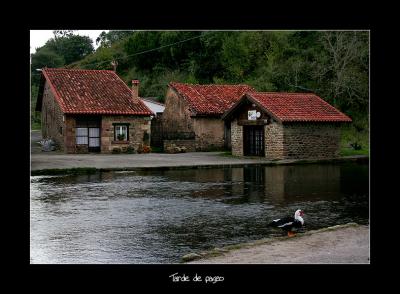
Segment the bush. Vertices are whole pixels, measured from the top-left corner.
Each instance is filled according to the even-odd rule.
[[[361,150],[362,148],[362,147],[359,143],[355,142],[353,143],[351,143],[350,146],[355,150]]]
[[[151,151],[151,147],[147,145],[140,145],[138,148],[137,152],[140,153],[150,153]]]
[[[113,154],[120,154],[121,153],[121,149],[119,148],[113,148],[112,151]]]
[[[151,151],[151,147],[147,145],[144,145],[142,151],[144,153],[150,153]]]
[[[136,152],[133,146],[131,146],[131,145],[127,147],[126,152],[126,153],[131,154],[136,153]]]

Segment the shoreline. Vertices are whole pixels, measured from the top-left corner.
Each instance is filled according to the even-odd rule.
[[[349,156],[327,159],[296,159],[272,161],[261,158],[254,158],[234,157],[224,158],[221,152],[194,152],[192,153],[170,154],[158,154],[154,153],[146,154],[120,155],[87,155],[31,154],[31,176],[48,175],[75,174],[87,174],[99,172],[118,171],[136,171],[159,170],[196,169],[222,168],[245,167],[255,165],[265,166],[288,165],[313,164],[333,164],[349,162],[357,162],[364,163],[369,162],[369,155],[359,155]]]
[[[302,233],[290,238],[286,236],[280,237],[267,238],[246,243],[236,244],[197,253],[191,253],[187,254],[182,257],[182,263],[189,264],[195,264],[199,263],[210,264],[288,264],[296,263],[304,264],[328,264],[345,263],[370,264],[369,241],[369,226],[352,223],[347,224],[334,226],[306,232]]]

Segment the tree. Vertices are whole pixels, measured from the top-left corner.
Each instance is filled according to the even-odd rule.
[[[74,30],[54,30],[53,32],[54,38],[65,37],[69,37],[73,35]]]
[[[96,45],[99,44],[99,47],[109,47],[115,43],[128,37],[132,35],[133,31],[119,31],[111,30],[108,32],[103,31],[96,39]]]
[[[111,69],[111,60],[118,60],[117,72],[126,82],[135,77],[141,79],[143,92],[154,96],[163,97],[165,90],[163,84],[169,79],[182,82],[205,83],[248,83],[259,91],[313,92],[347,113],[361,111],[366,114],[369,96],[368,89],[369,52],[368,32],[362,32],[276,31],[254,31],[250,32],[218,31],[205,32],[195,31],[138,31],[134,32],[118,31],[112,31],[100,34],[97,41],[103,44],[96,52],[75,63],[75,67],[98,69]]]
[[[65,64],[69,64],[76,61],[80,60],[94,51],[93,45],[92,44],[92,40],[87,36],[82,36],[70,34],[69,35],[58,37],[53,38],[46,42],[45,46],[56,53],[64,58]]]
[[[324,85],[327,95],[332,96],[334,105],[340,106],[344,109],[355,108],[364,110],[368,104],[368,33],[366,32],[346,32],[336,31],[334,32],[322,32],[320,38],[321,43],[323,46],[325,55],[321,57],[321,61],[320,66],[315,69],[314,74]]]
[[[41,69],[45,67],[54,68],[62,67],[65,63],[64,58],[53,51],[47,47],[42,47],[37,49],[36,53],[31,55],[31,76],[32,84],[38,85],[40,80],[40,72],[37,71],[37,69]]]

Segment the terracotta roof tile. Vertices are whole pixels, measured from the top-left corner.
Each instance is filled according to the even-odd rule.
[[[287,93],[265,92],[254,92],[252,93],[247,93],[247,95],[256,101],[276,117],[283,122],[297,121],[318,122],[352,122],[351,118],[350,118],[316,95],[311,93]]]
[[[227,110],[247,92],[255,91],[253,88],[247,85],[216,85],[214,84],[208,85],[188,84],[171,82],[170,86],[178,92],[187,102],[194,115],[222,115]]]
[[[117,76],[115,72],[107,70],[91,70],[46,68],[41,71],[49,84],[63,112],[73,114],[99,114],[122,115],[151,115],[152,113],[142,101],[133,98],[131,89]]]

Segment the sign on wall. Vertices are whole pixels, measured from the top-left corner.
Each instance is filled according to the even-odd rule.
[[[257,111],[255,110],[249,110],[248,113],[248,120],[257,120]]]

